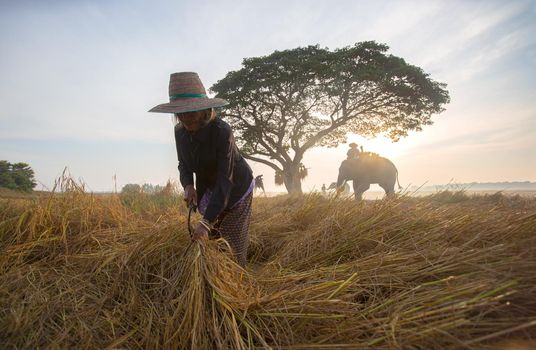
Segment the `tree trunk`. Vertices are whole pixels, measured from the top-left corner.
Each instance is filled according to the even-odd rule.
[[[301,181],[299,171],[299,167],[292,167],[292,168],[284,170],[284,183],[287,190],[289,194],[302,194],[303,192],[302,193]]]

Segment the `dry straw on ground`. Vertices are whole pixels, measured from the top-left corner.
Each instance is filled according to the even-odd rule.
[[[318,196],[255,198],[248,266],[244,271],[229,258],[228,247],[223,240],[190,245],[186,225],[186,213],[178,198],[165,199],[142,195],[126,201],[118,196],[94,196],[70,180],[63,180],[62,192],[31,199],[0,199],[0,343],[2,348],[43,348],[218,349],[273,348],[298,349],[324,348],[381,349],[493,348],[508,338],[525,339],[536,336],[536,199],[500,195],[469,197],[461,193],[444,192],[425,198],[403,197],[391,200],[358,203],[348,200]]]

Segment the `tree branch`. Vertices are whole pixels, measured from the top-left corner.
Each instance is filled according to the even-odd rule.
[[[275,164],[267,160],[261,158],[250,156],[252,155],[243,154],[243,157],[250,160],[264,164],[270,167],[276,171],[282,171],[282,169],[280,168]]]

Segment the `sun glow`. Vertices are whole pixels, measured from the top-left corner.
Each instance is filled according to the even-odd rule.
[[[406,152],[407,147],[406,142],[400,141],[395,143],[388,138],[384,136],[380,136],[372,139],[368,139],[358,136],[348,137],[348,143],[354,142],[358,144],[359,146],[363,146],[363,150],[366,152],[372,152],[377,153],[381,156],[389,158],[396,158],[402,155]]]

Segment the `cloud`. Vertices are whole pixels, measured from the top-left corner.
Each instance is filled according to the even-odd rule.
[[[415,57],[415,62],[421,66],[438,74],[440,78],[453,81],[461,78],[457,73],[459,67],[463,67],[472,62],[471,69],[466,70],[465,78],[470,78],[467,72],[477,69],[477,64],[481,64],[480,69],[486,69],[482,65],[484,61],[482,57],[487,57],[491,52],[496,57],[508,47],[506,43],[502,43],[502,50],[494,49],[497,36],[504,37],[506,42],[511,31],[517,31],[506,25],[525,13],[531,7],[530,3],[524,2],[465,2],[443,2],[442,5],[432,17],[422,19],[416,27],[402,33],[408,40],[400,43],[402,47],[400,51],[409,57]],[[518,30],[520,36],[522,30]],[[492,62],[491,58],[486,62]]]

